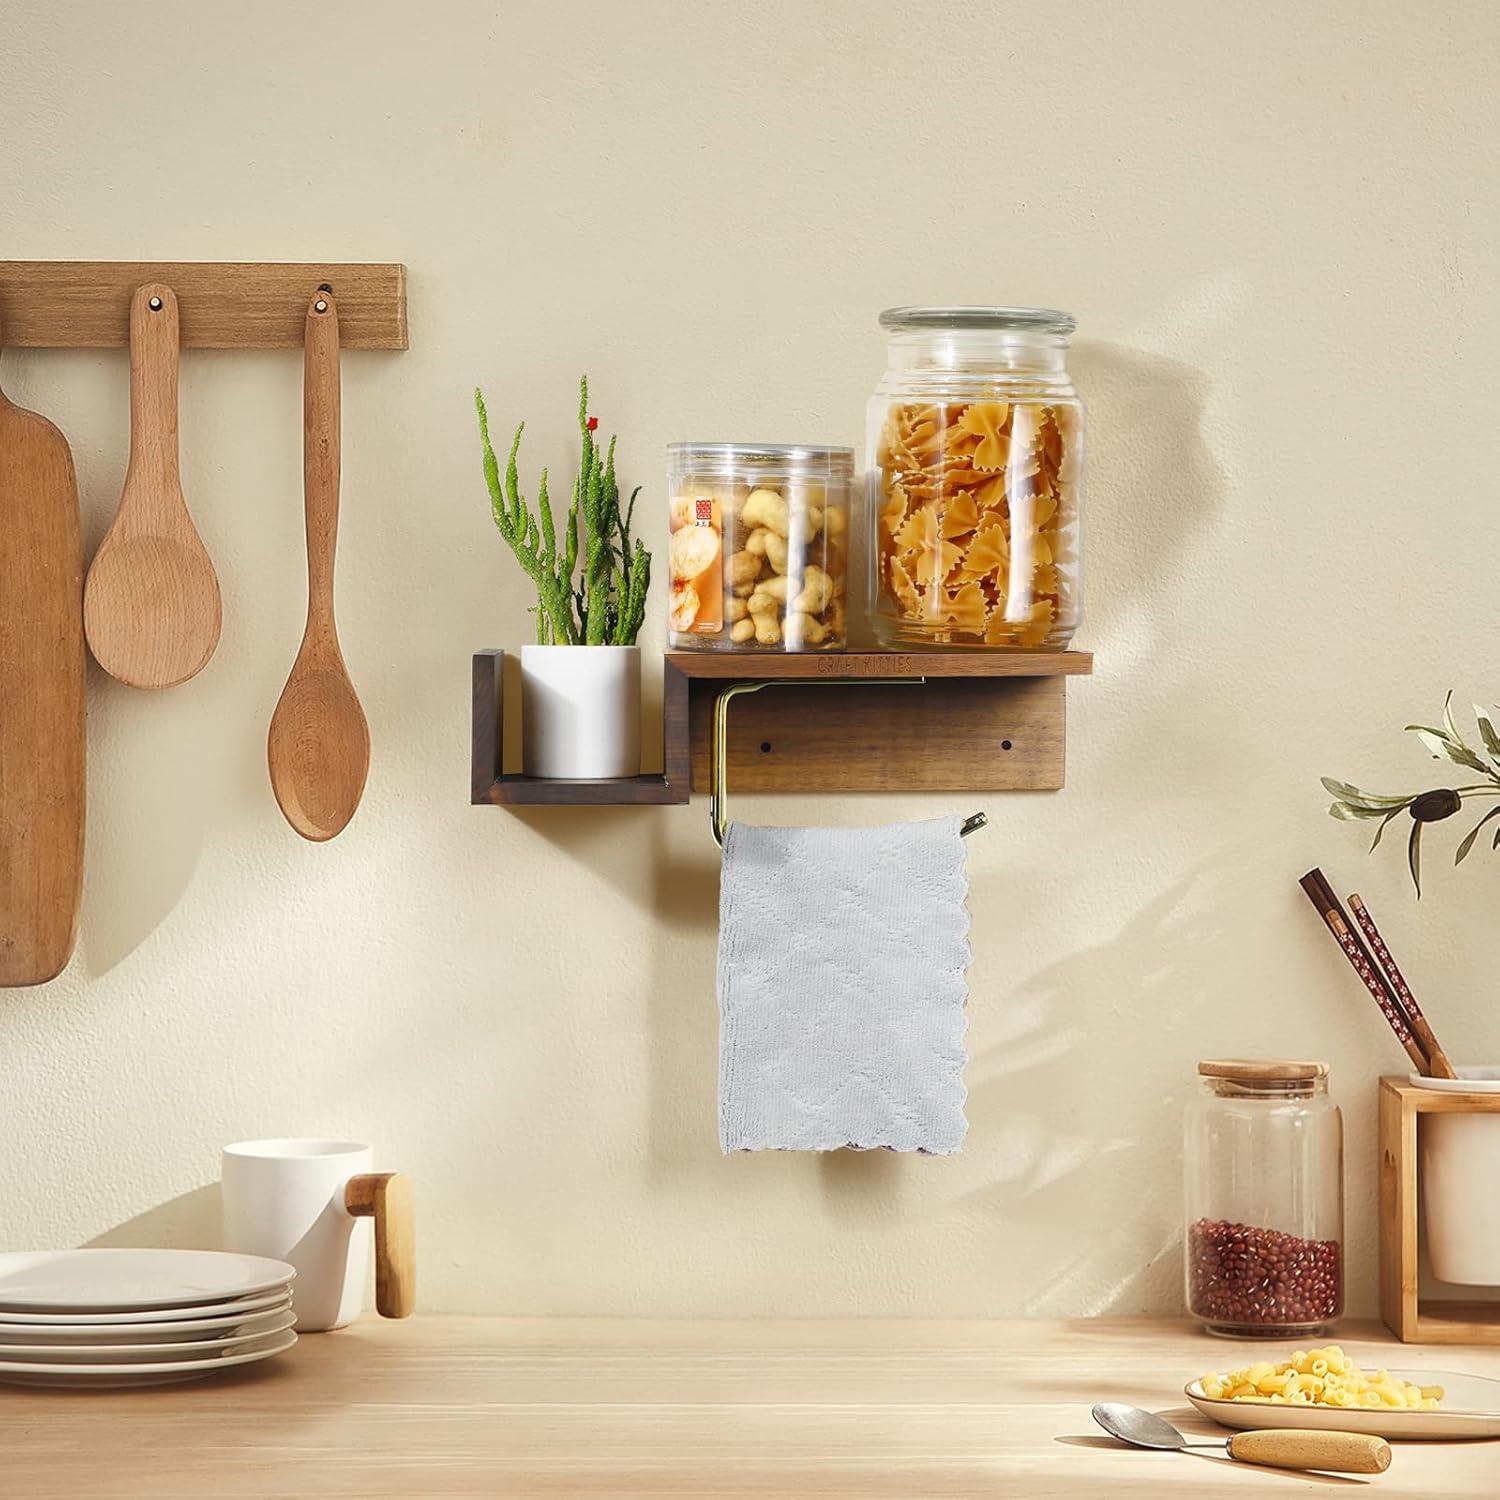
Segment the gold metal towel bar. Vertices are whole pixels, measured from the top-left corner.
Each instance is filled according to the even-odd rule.
[[[714,841],[722,848],[727,824],[727,719],[730,700],[737,695],[775,686],[918,685],[925,683],[926,677],[896,677],[781,679],[735,682],[723,688],[715,698],[710,746],[711,819]],[[960,836],[965,837],[987,825],[987,815],[982,810],[966,818],[960,828]]]

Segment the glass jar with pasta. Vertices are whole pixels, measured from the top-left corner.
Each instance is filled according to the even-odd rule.
[[[1343,1311],[1343,1162],[1341,1113],[1328,1096],[1326,1063],[1304,1061],[1231,1059],[1200,1062],[1199,1090],[1185,1116],[1186,1293],[1189,1312],[1210,1332],[1231,1337],[1310,1337],[1326,1332]]]
[[[868,407],[869,534],[871,625],[882,645],[899,649],[922,645],[1003,649],[1065,649],[1081,621],[1079,530],[1083,413],[1064,363],[1073,317],[1046,309],[987,307],[903,307],[880,314],[889,339],[888,369]]]
[[[823,651],[843,649],[846,644],[849,502],[854,466],[852,448],[803,445],[680,443],[669,446],[669,640],[675,649]]]

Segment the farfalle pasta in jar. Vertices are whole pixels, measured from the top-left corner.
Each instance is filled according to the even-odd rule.
[[[767,650],[838,650],[846,644],[849,502],[854,463],[853,449],[820,446],[681,443],[669,447],[669,638],[674,649]]]
[[[1074,322],[1068,314],[1042,309],[984,307],[913,307],[888,310],[879,318],[889,337],[889,367],[869,407],[871,624],[882,645],[1063,650],[1079,625],[1081,611],[1079,539],[1083,414],[1063,361]]]

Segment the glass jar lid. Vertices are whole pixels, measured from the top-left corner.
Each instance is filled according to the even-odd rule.
[[[1242,1083],[1292,1082],[1309,1082],[1328,1077],[1328,1064],[1319,1061],[1264,1059],[1222,1059],[1199,1061],[1198,1072],[1200,1076],[1224,1079]]]
[[[670,459],[691,464],[725,465],[814,466],[827,470],[852,473],[854,466],[854,450],[850,447],[797,444],[759,444],[680,442],[667,445]]]
[[[1061,335],[1071,334],[1076,328],[1076,319],[1068,312],[1043,308],[984,306],[905,306],[884,310],[879,317],[880,326],[890,332],[921,330],[1004,330]]]
[[[668,443],[666,451],[670,467],[700,474],[714,474],[726,478],[740,477],[751,482],[759,473],[765,482],[810,477],[833,481],[853,479],[853,449],[829,449],[814,443]]]

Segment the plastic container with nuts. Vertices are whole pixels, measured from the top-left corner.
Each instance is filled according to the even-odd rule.
[[[672,647],[682,649],[811,651],[843,649],[846,643],[849,509],[854,463],[852,448],[816,446],[682,443],[669,446],[670,543],[669,634]]]

